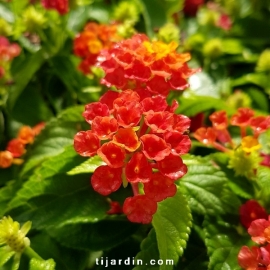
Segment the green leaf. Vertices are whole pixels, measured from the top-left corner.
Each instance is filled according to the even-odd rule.
[[[40,229],[56,227],[60,227],[69,224],[83,223],[96,222],[105,218],[109,205],[105,198],[97,193],[89,187],[84,189],[73,192],[54,199],[50,199],[48,203],[45,199],[45,201],[36,206],[34,210],[29,210],[23,213],[16,218],[19,222],[24,222],[28,220],[32,220],[32,229]]]
[[[258,185],[261,187],[258,189],[257,198],[263,198],[263,199],[269,206],[270,202],[270,180],[269,182],[270,176],[270,168],[261,166],[261,167],[258,168],[257,173],[257,177]]]
[[[15,194],[19,187],[18,183],[15,181],[9,181],[5,186],[0,189],[0,216],[3,216],[6,210],[8,202],[13,198]]]
[[[72,224],[59,228],[51,228],[48,232],[51,236],[55,238],[58,242],[65,246],[76,249],[97,251],[111,248],[118,245],[124,241],[138,229],[139,225],[125,221],[109,220],[104,220],[93,224],[89,223],[83,224]]]
[[[210,259],[208,270],[240,270],[241,268],[238,264],[237,260],[237,256],[240,250],[243,245],[247,245],[250,237],[246,235],[239,235],[236,230],[231,219],[227,222],[222,221],[218,220],[214,217],[207,217],[204,223],[206,240],[205,241]]]
[[[89,158],[84,162],[77,166],[73,168],[69,171],[66,173],[69,175],[74,175],[84,173],[93,173],[97,167],[98,167],[105,164],[101,159],[100,157],[96,155],[96,156]]]
[[[74,177],[66,175],[66,172],[83,161],[83,158],[78,155],[74,150],[72,146],[68,146],[63,152],[56,156],[44,162],[40,168],[38,168],[35,172],[17,193],[15,197],[12,199],[8,205],[8,208],[11,209],[22,205],[26,203],[31,198],[46,194],[53,195],[63,195],[80,189],[89,186],[89,178],[85,175],[81,175]]]
[[[85,266],[88,259],[88,253],[86,252],[75,250],[74,248],[70,249],[63,246],[58,243],[47,234],[43,231],[42,233],[31,236],[31,245],[32,249],[40,255],[43,259],[53,258],[57,266],[57,269],[66,270],[85,270]]]
[[[158,204],[158,209],[153,218],[152,223],[156,233],[157,240],[160,257],[164,262],[168,259],[173,260],[176,265],[180,257],[183,253],[190,231],[192,216],[189,208],[188,203],[183,194],[178,190],[176,195],[163,201]],[[160,266],[160,270],[168,270],[173,268],[173,266],[164,264]]]
[[[221,110],[228,110],[228,107],[225,102],[220,99],[208,96],[198,96],[192,95],[188,97],[181,96],[180,101],[180,105],[178,109],[177,108],[177,113],[185,114],[185,115],[189,116],[193,116],[197,114],[198,113],[212,109]]]
[[[151,37],[153,36],[153,30],[157,28],[159,28],[163,26],[167,23],[169,18],[171,18],[172,14],[178,12],[182,9],[182,6],[184,1],[174,0],[156,0],[154,6],[152,0],[139,0],[141,1],[137,1],[140,5],[142,8],[142,14],[144,18],[145,22],[147,35]]]
[[[11,88],[9,93],[8,104],[9,109],[13,109],[17,99],[23,91],[32,78],[33,76],[40,68],[45,61],[46,56],[44,51],[43,50],[39,50],[34,54],[28,55],[17,65],[15,70],[13,70],[14,75],[14,79],[13,77],[15,83]],[[16,2],[21,1],[19,0]]]
[[[28,0],[13,0],[11,3],[11,8],[14,14],[16,15],[20,15],[22,10],[27,6],[28,2]]]
[[[48,259],[50,260],[43,261],[33,258],[30,262],[30,266],[29,270],[55,270],[55,263],[53,259]]]
[[[198,158],[194,156],[189,156],[188,159],[192,159],[190,165],[190,161],[185,159],[184,161],[188,166],[188,172],[178,183],[187,196],[191,209],[195,212],[201,214],[213,214],[213,215],[225,212],[224,206],[224,202],[222,201],[222,197],[225,196],[226,185],[228,182],[228,180],[223,172],[213,166],[209,158]]]
[[[51,157],[58,154],[62,152],[65,147],[73,144],[73,139],[78,129],[82,129],[79,123],[83,123],[83,119],[82,114],[83,110],[83,106],[77,106],[75,107],[71,107],[63,112],[56,118],[47,123],[45,127],[42,131],[40,135],[36,138],[34,144],[28,150],[26,156],[27,161],[25,163],[21,173],[21,177],[34,168],[47,158]]]
[[[137,265],[132,269],[135,270],[148,270],[149,268],[155,270],[159,270],[159,266],[155,265],[151,266],[150,264],[150,260],[153,260],[158,261],[159,257],[159,252],[157,243],[156,234],[154,229],[151,229],[151,230],[147,236],[141,243],[141,250],[137,255],[135,258],[135,261]]]
[[[2,266],[7,262],[11,259],[10,258],[16,253],[14,251],[10,251],[7,247],[8,246],[4,246],[0,247],[0,266]]]

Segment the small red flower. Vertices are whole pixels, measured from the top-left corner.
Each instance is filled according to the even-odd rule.
[[[249,125],[252,117],[254,116],[254,111],[252,109],[248,108],[240,108],[236,111],[238,112],[232,116],[231,119],[231,125],[239,126],[241,127],[245,127]]]
[[[100,141],[98,137],[91,131],[90,130],[88,131],[81,131],[76,134],[74,138],[74,148],[76,152],[82,156],[89,157],[94,156],[97,152],[100,146]]]
[[[123,212],[123,210],[120,204],[118,203],[120,202],[115,201],[111,201],[109,202],[110,204],[110,208],[106,213],[110,215],[117,214],[122,214]]]
[[[141,138],[140,139],[143,145],[143,150],[142,150],[145,156],[149,159],[151,159],[157,161],[163,160],[165,157],[169,155],[171,150],[168,144],[161,138],[156,135],[152,134],[148,134],[141,136]]]
[[[106,165],[103,165],[96,168],[91,178],[91,183],[94,190],[102,195],[106,196],[113,192],[114,192],[119,189],[122,183],[122,168],[112,168]]]
[[[39,123],[32,128],[33,131],[35,136],[38,136],[44,128],[45,127],[45,123],[43,122],[41,122]]]
[[[200,6],[204,4],[204,0],[185,0],[184,4],[184,8],[183,10],[184,14],[192,17],[196,16],[196,14]]]
[[[125,169],[127,180],[132,183],[136,183],[138,182],[145,183],[150,181],[152,174],[152,168],[145,156],[140,152],[136,152],[127,164]]]
[[[99,100],[100,102],[107,105],[110,110],[114,109],[113,108],[113,104],[115,99],[119,97],[119,93],[111,90],[107,90],[109,91],[105,91],[107,92],[101,96]]]
[[[139,148],[140,144],[141,144],[135,131],[131,128],[120,128],[117,132],[113,137],[113,141],[114,143],[124,147],[127,151],[132,152],[133,152]]]
[[[247,246],[243,246],[240,251],[238,255],[238,262],[241,267],[246,270],[259,270],[259,264],[262,264],[262,260],[261,251],[259,247],[253,246],[250,250]],[[263,270],[263,269],[268,270],[265,268],[260,268]]]
[[[8,144],[6,150],[10,152],[14,158],[22,156],[25,152],[25,146],[21,141],[20,139],[12,139]]]
[[[226,30],[227,31],[231,29],[232,25],[232,21],[229,15],[225,14],[221,14],[218,20],[216,25],[224,30]]]
[[[93,133],[95,133],[100,140],[104,140],[112,138],[113,134],[118,130],[118,124],[116,119],[109,116],[103,116],[105,117],[98,116],[94,118],[92,124],[92,129]]]
[[[157,165],[160,172],[164,175],[172,179],[176,180],[184,176],[187,172],[187,167],[183,162],[181,157],[170,154],[170,155],[166,157],[162,160],[157,162]]]
[[[251,118],[250,123],[251,128],[253,129],[256,135],[258,135],[264,132],[268,129],[270,128],[270,116],[259,116]]]
[[[69,5],[68,0],[42,0],[41,3],[45,9],[54,9],[56,10],[62,15],[66,14],[69,10]]]
[[[227,113],[224,111],[219,111],[212,113],[209,118],[211,120],[213,127],[217,130],[223,130],[227,128],[228,124],[228,120]]]
[[[35,135],[35,133],[31,127],[27,126],[24,126],[20,128],[18,135],[18,139],[24,144],[28,144],[33,143]]]
[[[157,203],[154,201],[150,199],[145,195],[137,195],[133,197],[129,197],[124,201],[123,210],[124,214],[126,214],[128,219],[132,222],[146,224],[150,223],[152,221],[153,215],[157,210]]]
[[[270,242],[270,219],[266,220],[267,219],[257,219],[253,221],[252,220],[250,227],[248,228],[248,232],[251,236],[251,239],[255,242],[259,244],[263,244],[266,242]]]
[[[158,173],[153,174],[151,179],[148,183],[144,183],[144,191],[146,196],[153,200],[157,202],[159,202],[169,197],[173,197],[176,194],[177,190],[175,183],[174,185],[174,180],[170,178],[165,176],[158,172]]]
[[[202,143],[207,145],[211,145],[216,141],[217,135],[216,131],[212,128],[211,127],[205,128],[207,127],[202,127],[197,130],[196,131],[193,135],[196,139]]]
[[[136,127],[141,119],[142,113],[142,109],[140,103],[136,101],[129,101],[124,104],[124,106],[119,107],[115,109],[115,113],[117,116],[118,125],[123,127],[125,128]]]
[[[164,112],[149,112],[145,117],[145,121],[146,125],[148,125],[153,133],[165,133],[166,131],[170,131],[173,129],[174,121],[174,114],[167,111],[162,111]]]
[[[151,111],[156,112],[160,112],[165,111],[168,106],[167,102],[165,97],[160,95],[157,95],[152,97],[148,97],[144,99],[143,99],[141,103],[143,108],[143,111],[146,115],[146,113]]]
[[[11,153],[8,151],[0,151],[0,168],[7,168],[11,166],[13,161],[13,158],[12,153]]]
[[[191,121],[187,116],[179,114],[180,115],[176,114],[174,116],[174,124],[173,128],[174,130],[179,132],[182,133],[186,132],[189,127],[190,127],[190,123]]]
[[[85,110],[82,115],[89,124],[92,124],[93,119],[97,116],[102,116],[100,117],[108,116],[110,115],[110,111],[107,105],[100,102],[95,102],[88,104],[85,106]]]
[[[248,200],[245,204],[241,205],[240,210],[239,208],[240,216],[240,221],[243,226],[248,229],[252,221],[256,220],[257,219],[267,219],[268,217],[268,216],[265,209],[255,200]]]
[[[166,142],[166,143],[171,145],[171,153],[174,155],[180,155],[188,153],[191,147],[191,141],[189,137],[190,136],[184,135],[176,131],[171,131],[173,132],[167,132],[164,134],[164,138]]]
[[[123,166],[124,164],[125,154],[125,150],[121,147],[117,145],[112,142],[109,142],[104,144],[98,149],[97,153],[107,165],[113,168],[119,168]]]

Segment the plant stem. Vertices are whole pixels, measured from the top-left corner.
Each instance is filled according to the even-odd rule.
[[[31,247],[27,247],[26,249],[25,247],[24,254],[26,255],[30,258],[35,258],[39,260],[43,260],[43,258],[38,255]]]

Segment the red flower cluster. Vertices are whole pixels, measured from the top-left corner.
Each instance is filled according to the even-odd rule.
[[[0,168],[7,168],[11,166],[13,164],[20,164],[24,161],[20,159],[19,158],[26,152],[25,148],[27,144],[29,144],[33,143],[35,136],[37,136],[40,132],[43,127],[44,127],[44,123],[40,123],[32,128],[28,126],[22,126],[19,131],[18,134],[17,138],[13,139],[9,141],[5,151],[0,151]]]
[[[241,221],[243,225],[247,228],[252,240],[258,244],[264,246],[252,246],[250,250],[249,247],[245,246],[242,247],[238,255],[238,262],[241,267],[246,270],[270,270],[270,215],[267,221],[267,214],[264,208],[258,204],[255,200],[250,200],[240,208],[240,215]],[[242,212],[242,218],[241,216]]]
[[[110,48],[114,43],[123,39],[122,37],[118,35],[117,30],[117,24],[108,25],[102,24],[98,24],[94,22],[89,22],[84,28],[83,32],[79,33],[76,37],[74,41],[74,53],[83,59],[78,68],[85,74],[91,73],[90,68],[96,64],[97,57],[101,50]]]
[[[159,94],[167,97],[169,90],[183,90],[188,87],[187,78],[199,70],[197,69],[190,69],[186,63],[190,58],[190,54],[187,53],[183,54],[176,53],[176,49],[178,45],[175,41],[168,44],[158,41],[150,42],[148,37],[143,34],[136,34],[131,38],[117,43],[111,48],[107,50],[103,50],[98,57],[98,65],[104,70],[106,75],[101,81],[101,83],[109,87],[114,86],[118,89],[134,89],[139,90],[146,89],[152,93],[152,95]]]
[[[5,68],[7,63],[9,63],[16,57],[20,54],[21,50],[20,46],[18,44],[12,43],[12,45],[6,37],[0,36],[0,79],[4,76],[6,71]]]
[[[190,122],[188,117],[173,113],[179,104],[175,103],[169,107],[165,97],[161,95],[152,96],[147,90],[137,92],[129,89],[121,92],[108,91],[96,102],[86,105],[83,115],[85,119],[91,126],[91,130],[81,131],[76,134],[74,140],[74,148],[80,155],[88,157],[98,154],[106,164],[97,168],[92,175],[91,183],[95,191],[106,196],[119,189],[122,184],[126,186],[129,182],[133,188],[134,196],[126,199],[123,206],[123,211],[131,222],[150,223],[153,215],[157,209],[157,203],[167,198],[175,195],[176,191],[175,181],[187,173],[187,168],[180,156],[188,152],[191,145],[189,137],[183,133],[189,128]],[[142,185],[144,194],[140,194]]]
[[[219,111],[215,112],[209,117],[212,123],[212,127],[201,127],[195,131],[194,136],[196,139],[204,144],[213,146],[219,150],[224,151],[229,151],[223,145],[229,143],[233,149],[234,148],[234,144],[229,133],[227,129],[230,123],[231,125],[240,127],[242,140],[243,139],[251,136],[246,136],[248,127],[253,131],[253,135],[250,139],[254,138],[255,141],[260,134],[264,132],[270,128],[270,116],[254,116],[254,111],[249,108],[239,108],[236,114],[232,115],[230,122],[225,111]],[[249,143],[250,149],[252,146],[252,142]],[[216,142],[219,141],[220,143]]]
[[[46,9],[52,9],[58,11],[58,13],[62,15],[66,14],[69,10],[69,1],[67,0],[41,0],[41,2],[42,6]]]
[[[185,0],[184,2],[184,6],[183,11],[185,15],[193,17],[196,16],[198,10],[200,6],[204,4],[204,0]]]

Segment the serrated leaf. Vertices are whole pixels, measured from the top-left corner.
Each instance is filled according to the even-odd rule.
[[[158,209],[153,218],[152,223],[156,233],[157,240],[160,257],[164,262],[168,259],[173,260],[176,265],[180,257],[183,253],[190,232],[191,222],[192,218],[188,203],[184,196],[178,188],[176,195],[163,201],[158,204]],[[173,269],[172,265],[164,264],[160,266],[160,270],[166,270]]]
[[[84,162],[77,166],[73,168],[69,171],[66,173],[69,175],[74,175],[84,173],[93,173],[97,167],[98,167],[105,164],[98,155],[93,157],[89,158]]]
[[[258,168],[257,173],[257,180],[260,187],[260,188],[257,195],[258,198],[264,198],[265,202],[268,204],[270,204],[270,168],[261,166],[261,167]]]
[[[35,207],[35,209],[24,212],[16,218],[18,221],[23,222],[30,220],[32,221],[32,229],[40,229],[56,227],[60,227],[69,224],[83,223],[96,222],[105,218],[106,216],[106,211],[108,210],[109,206],[106,198],[98,194],[93,190],[90,187],[56,198]]]
[[[225,186],[228,181],[224,173],[217,168],[214,167],[208,159],[204,159],[204,164],[192,164],[188,166],[188,173],[178,182],[179,186],[183,189],[188,198],[189,204],[192,210],[200,214],[215,214],[224,212],[224,207],[223,203],[221,199]],[[196,159],[195,155],[192,159]]]
[[[205,241],[210,259],[208,270],[240,270],[241,268],[238,264],[237,260],[237,256],[242,246],[248,244],[250,237],[246,235],[244,236],[238,234],[235,228],[235,225],[232,225],[232,220],[228,220],[228,222],[218,220],[214,217],[207,217],[204,223],[205,233],[206,239]]]
[[[58,243],[47,234],[43,231],[42,233],[31,236],[31,248],[37,252],[41,257],[46,259],[49,258],[53,258],[57,266],[57,269],[66,270],[85,270],[85,266],[88,259],[89,254],[81,250],[80,251],[73,249],[75,248],[70,249],[65,247]]]
[[[55,238],[58,242],[65,246],[78,249],[85,250],[91,250],[96,251],[109,249],[113,247],[118,245],[124,241],[138,229],[139,225],[125,221],[109,220],[105,220],[92,224],[88,223],[84,224],[72,224],[59,228],[51,228],[48,232],[51,236]]]
[[[42,131],[40,135],[36,138],[34,143],[28,150],[25,159],[27,159],[22,170],[21,175],[22,176],[26,175],[27,173],[38,165],[47,158],[54,156],[62,152],[64,147],[68,146],[73,144],[73,140],[74,136],[78,130],[81,129],[80,123],[83,123],[83,119],[82,114],[83,110],[83,106],[77,106],[75,107],[71,107],[65,110],[56,118],[47,123],[45,127]]]
[[[81,188],[89,186],[89,178],[86,176],[72,177],[66,175],[66,172],[83,161],[83,158],[81,157],[74,151],[73,146],[68,146],[70,147],[65,148],[63,152],[56,156],[44,162],[41,167],[37,169],[33,175],[26,181],[22,187],[8,204],[8,208],[11,209],[17,207],[26,203],[30,199],[41,195],[48,194],[62,195],[71,192],[73,192]]]
[[[1,247],[0,248],[0,266],[2,266],[7,262],[9,261],[11,257],[16,253],[13,251],[8,250],[7,246],[3,246]]]
[[[135,261],[137,265],[132,269],[135,270],[148,270],[149,268],[155,270],[159,270],[159,266],[157,265],[150,265],[150,260],[153,260],[158,261],[159,257],[159,252],[157,244],[156,234],[154,229],[151,229],[151,230],[145,239],[142,241],[141,246],[141,250],[137,255],[135,258]]]
[[[30,266],[29,270],[55,270],[55,266],[56,266],[54,261],[53,259],[45,260],[47,261],[43,260],[43,261],[33,258],[30,262]]]

